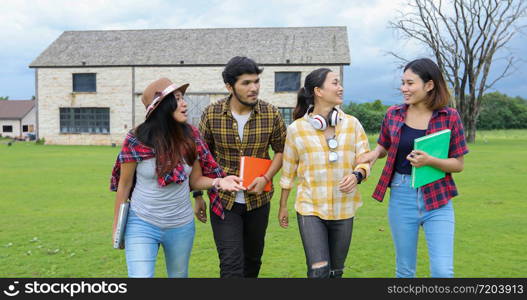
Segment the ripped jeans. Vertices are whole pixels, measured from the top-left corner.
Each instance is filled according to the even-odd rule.
[[[297,218],[302,241],[306,257],[307,270],[307,278],[341,278],[344,270],[344,265],[348,252],[352,236],[353,218],[338,220],[323,220],[317,216],[309,215],[305,216],[297,213]]]

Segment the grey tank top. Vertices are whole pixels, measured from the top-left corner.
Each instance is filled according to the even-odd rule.
[[[152,158],[139,162],[136,169],[136,184],[131,197],[131,209],[136,213],[138,217],[147,222],[163,229],[179,227],[193,221],[193,211],[190,198],[189,176],[192,170],[191,166],[184,164],[184,170],[187,175],[187,179],[182,184],[172,183],[162,187],[158,184],[155,169],[156,158]]]

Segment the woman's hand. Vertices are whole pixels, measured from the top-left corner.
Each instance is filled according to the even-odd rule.
[[[342,180],[339,183],[339,189],[341,192],[349,194],[355,191],[357,184],[357,177],[353,174],[345,176],[344,176]]]
[[[247,189],[241,184],[242,180],[242,179],[237,176],[231,175],[229,175],[219,180],[219,186],[221,190],[230,191],[239,191]]]
[[[383,147],[381,145],[377,145],[375,149],[372,151],[360,155],[356,161],[357,164],[368,163],[370,164],[370,168],[372,168],[375,163],[377,159],[385,157],[387,154],[387,150]]]
[[[288,226],[288,211],[287,207],[281,206],[280,207],[278,217],[279,225],[283,228],[287,228]]]
[[[420,150],[414,150],[405,158],[410,162],[412,166],[416,167],[420,167],[428,165],[430,165],[431,158],[432,157],[425,152]]]
[[[363,164],[368,163],[370,164],[370,168],[373,167],[374,163],[375,163],[379,156],[379,154],[378,152],[374,150],[360,155],[356,161],[357,164]]]
[[[206,202],[204,200],[202,196],[198,196],[194,197],[195,202],[194,211],[194,212],[197,218],[200,222],[205,223],[207,222],[206,208],[207,208]]]

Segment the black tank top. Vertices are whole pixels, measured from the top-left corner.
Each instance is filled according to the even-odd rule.
[[[426,130],[415,129],[403,124],[401,131],[401,136],[396,156],[395,163],[395,171],[402,174],[406,174],[410,175],[412,167],[410,163],[406,158],[413,149],[414,145],[414,139],[424,136],[426,134]]]

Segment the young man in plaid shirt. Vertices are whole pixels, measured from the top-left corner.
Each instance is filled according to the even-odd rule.
[[[262,71],[252,59],[236,56],[228,62],[222,74],[229,96],[205,108],[200,121],[199,129],[216,160],[226,174],[239,175],[240,156],[248,156],[269,159],[269,146],[275,154],[268,171],[248,184],[247,191],[235,192],[220,191],[221,207],[217,207],[209,213],[220,262],[220,274],[221,278],[232,277],[257,277],[260,269],[265,237],[273,191],[264,192],[264,187],[280,169],[282,164],[282,155],[286,133],[286,126],[277,108],[258,98],[260,83],[259,75]],[[200,192],[195,192],[193,197],[201,197]]]

